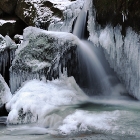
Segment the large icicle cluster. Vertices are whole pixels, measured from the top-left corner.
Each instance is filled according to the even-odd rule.
[[[139,34],[134,32],[130,27],[126,29],[126,34],[124,37],[121,33],[122,31],[122,27],[118,25],[116,27],[112,27],[111,25],[106,26],[104,29],[101,29],[100,25],[97,24],[95,14],[96,16],[96,11],[92,9],[94,8],[91,5],[89,12],[88,27],[89,32],[90,30],[90,35],[89,40],[93,41],[92,42],[98,46],[101,45],[104,49],[105,55],[110,64],[110,66],[114,69],[117,74],[119,78],[125,86],[129,93],[131,95],[140,100],[140,44],[139,39],[140,41],[140,36]]]
[[[7,36],[4,38],[1,34],[0,36],[0,72],[5,79],[8,84],[9,80],[9,75],[8,77],[9,73],[9,68],[13,59],[14,58],[15,50],[17,47],[16,45],[9,36]]]
[[[10,70],[10,84],[12,93],[19,88],[24,81],[33,79],[35,78],[40,79],[45,76],[48,79],[56,78],[59,77],[59,65],[66,68],[71,66],[75,67],[75,64],[72,64],[72,62],[76,63],[76,60],[71,61],[71,59],[76,59],[75,55],[75,50],[79,39],[70,33],[59,32],[55,32],[47,31],[33,27],[29,27],[24,30],[23,38],[23,42],[16,51],[16,56],[14,60],[13,61],[12,66]],[[76,69],[76,67],[74,70],[70,69],[73,71]]]
[[[114,68],[120,79],[124,84],[129,92],[129,93],[135,97],[140,100],[140,44],[139,39],[140,41],[140,35],[139,35],[136,33],[130,28],[128,28],[126,32],[126,36],[124,38],[121,34],[121,27],[118,26],[114,28],[112,27],[107,27],[102,31],[101,32],[99,39],[101,45],[105,50],[105,54],[112,68]]]

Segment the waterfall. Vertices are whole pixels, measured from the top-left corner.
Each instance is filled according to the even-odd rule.
[[[84,38],[84,34],[86,26],[86,23],[87,11],[86,12],[83,8],[77,19],[76,23],[74,27],[73,34],[80,38]]]
[[[116,80],[115,77],[112,83],[110,81],[110,77],[112,78],[110,75],[109,77],[107,73],[108,71],[111,75],[112,74],[112,70],[110,68],[108,63],[105,58],[101,48],[99,46],[97,47],[92,43],[90,41],[84,40],[84,36],[86,25],[87,19],[87,15],[89,4],[90,4],[90,0],[88,2],[86,1],[83,8],[80,13],[78,17],[74,27],[73,34],[80,38],[81,39],[79,47],[77,49],[79,64],[80,86],[84,89],[87,94],[89,94],[89,93],[93,95],[99,94],[110,95],[112,88],[112,84],[114,84]]]

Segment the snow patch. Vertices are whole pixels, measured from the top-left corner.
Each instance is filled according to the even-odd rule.
[[[2,24],[11,23],[15,23],[17,21],[13,20],[4,20],[0,19],[0,26],[4,25]]]

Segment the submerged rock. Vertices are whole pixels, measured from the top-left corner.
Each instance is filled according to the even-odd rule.
[[[19,88],[22,83],[23,82],[27,80],[33,79],[35,78],[40,79],[45,76],[47,78],[45,79],[50,79],[59,77],[59,65],[61,65],[61,67],[69,67],[69,69],[71,65],[71,69],[68,70],[72,71],[67,73],[70,75],[76,71],[76,68],[72,70],[72,67],[75,67],[76,62],[76,54],[75,50],[78,43],[78,38],[70,33],[59,32],[55,32],[47,31],[33,27],[29,27],[24,30],[23,38],[23,42],[16,51],[16,56],[12,64],[12,66],[10,70],[10,78],[11,76],[10,83],[12,93]]]

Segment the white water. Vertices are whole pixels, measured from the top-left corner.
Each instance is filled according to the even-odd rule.
[[[97,49],[94,44],[90,42],[85,40],[81,40],[80,44],[77,50],[79,62],[79,72],[83,77],[82,79],[81,77],[81,82],[80,84],[85,88],[89,90],[90,94],[94,94],[92,95],[98,94],[111,95],[113,91],[111,82],[109,81],[110,75],[107,74],[106,71],[111,71],[110,67],[109,67],[108,63],[102,55],[104,55],[99,47]],[[76,23],[74,27],[73,34],[76,35],[80,39],[84,39],[85,30],[87,25],[87,14],[88,8],[90,4],[90,0],[88,0],[84,5],[84,6],[77,19]],[[115,78],[115,76],[112,77]],[[104,67],[103,65],[104,62]],[[118,92],[117,94],[119,94]]]

